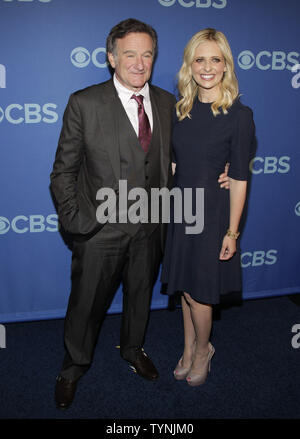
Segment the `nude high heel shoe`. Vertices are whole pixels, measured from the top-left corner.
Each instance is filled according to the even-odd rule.
[[[184,380],[187,376],[190,370],[190,368],[191,366],[187,368],[182,367],[182,357],[181,357],[174,371],[173,372],[174,376],[176,380]]]
[[[191,365],[188,367],[184,368],[182,365],[182,358],[184,357],[181,357],[173,373],[176,380],[184,380],[187,376],[189,372],[192,365],[192,362]],[[195,350],[195,343],[194,341],[193,348],[193,354]]]
[[[187,376],[186,380],[190,386],[197,386],[202,385],[205,381],[209,371],[210,373],[211,364],[211,360],[215,352],[215,350],[212,344],[210,342],[209,344],[209,351],[207,357],[201,370],[197,372],[194,372],[194,373],[190,371]]]

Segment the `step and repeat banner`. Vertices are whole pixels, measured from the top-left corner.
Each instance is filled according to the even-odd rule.
[[[247,206],[247,215],[241,242],[242,251],[241,264],[243,271],[243,298],[247,299],[296,293],[300,291],[300,252],[299,237],[300,215],[300,144],[300,29],[299,24],[300,4],[298,0],[36,0],[0,0],[0,141],[1,145],[0,200],[0,322],[58,318],[64,317],[70,290],[70,275],[71,253],[67,241],[59,231],[57,214],[49,191],[49,180],[62,122],[62,116],[70,94],[74,91],[110,79],[105,50],[106,37],[113,25],[126,18],[133,17],[149,23],[158,31],[159,50],[151,82],[171,92],[176,92],[176,75],[181,65],[184,47],[193,34],[205,27],[213,27],[225,33],[232,47],[243,103],[253,108],[256,126],[257,148],[255,157],[251,163],[251,188]],[[152,309],[165,308],[169,298],[161,294],[159,280],[154,289]],[[122,308],[122,292],[120,287],[108,312],[120,312]]]

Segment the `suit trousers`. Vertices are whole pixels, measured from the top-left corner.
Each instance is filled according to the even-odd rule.
[[[74,242],[71,273],[72,286],[65,321],[64,338],[66,353],[60,375],[69,380],[77,380],[90,367],[100,328],[108,309],[121,282],[123,286],[123,306],[120,341],[120,353],[125,360],[131,361],[135,358],[136,350],[143,346],[149,315],[153,287],[157,279],[161,258],[160,229],[159,225],[148,237],[141,226],[133,237],[108,223],[89,240],[82,242]]]

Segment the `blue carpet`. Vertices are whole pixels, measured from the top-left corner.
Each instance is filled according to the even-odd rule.
[[[122,360],[115,346],[119,344],[120,315],[107,315],[96,348],[93,365],[79,382],[75,400],[70,409],[62,413],[56,409],[54,402],[55,377],[59,371],[64,353],[63,342],[63,320],[17,323],[6,324],[7,347],[0,350],[1,370],[0,418],[6,419],[202,419],[300,419],[300,348],[293,348],[291,342],[293,335],[291,328],[296,324],[300,324],[299,301],[284,297],[244,301],[241,305],[225,307],[215,314],[212,337],[216,352],[212,362],[212,370],[205,384],[200,387],[191,388],[184,382],[176,382],[171,374],[182,352],[183,339],[181,310],[177,308],[173,311],[166,310],[152,311],[145,346],[145,350],[154,362],[161,375],[157,382],[149,382],[130,371],[127,363]]]

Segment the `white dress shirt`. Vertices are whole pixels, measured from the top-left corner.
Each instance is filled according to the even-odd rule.
[[[131,98],[133,94],[140,95],[144,96],[143,102],[145,111],[148,117],[151,129],[153,132],[153,119],[152,110],[149,91],[149,86],[147,82],[139,92],[135,93],[124,86],[120,83],[114,73],[113,79],[116,90],[125,110],[130,121],[138,137],[139,126],[138,119],[138,104],[135,100]]]

